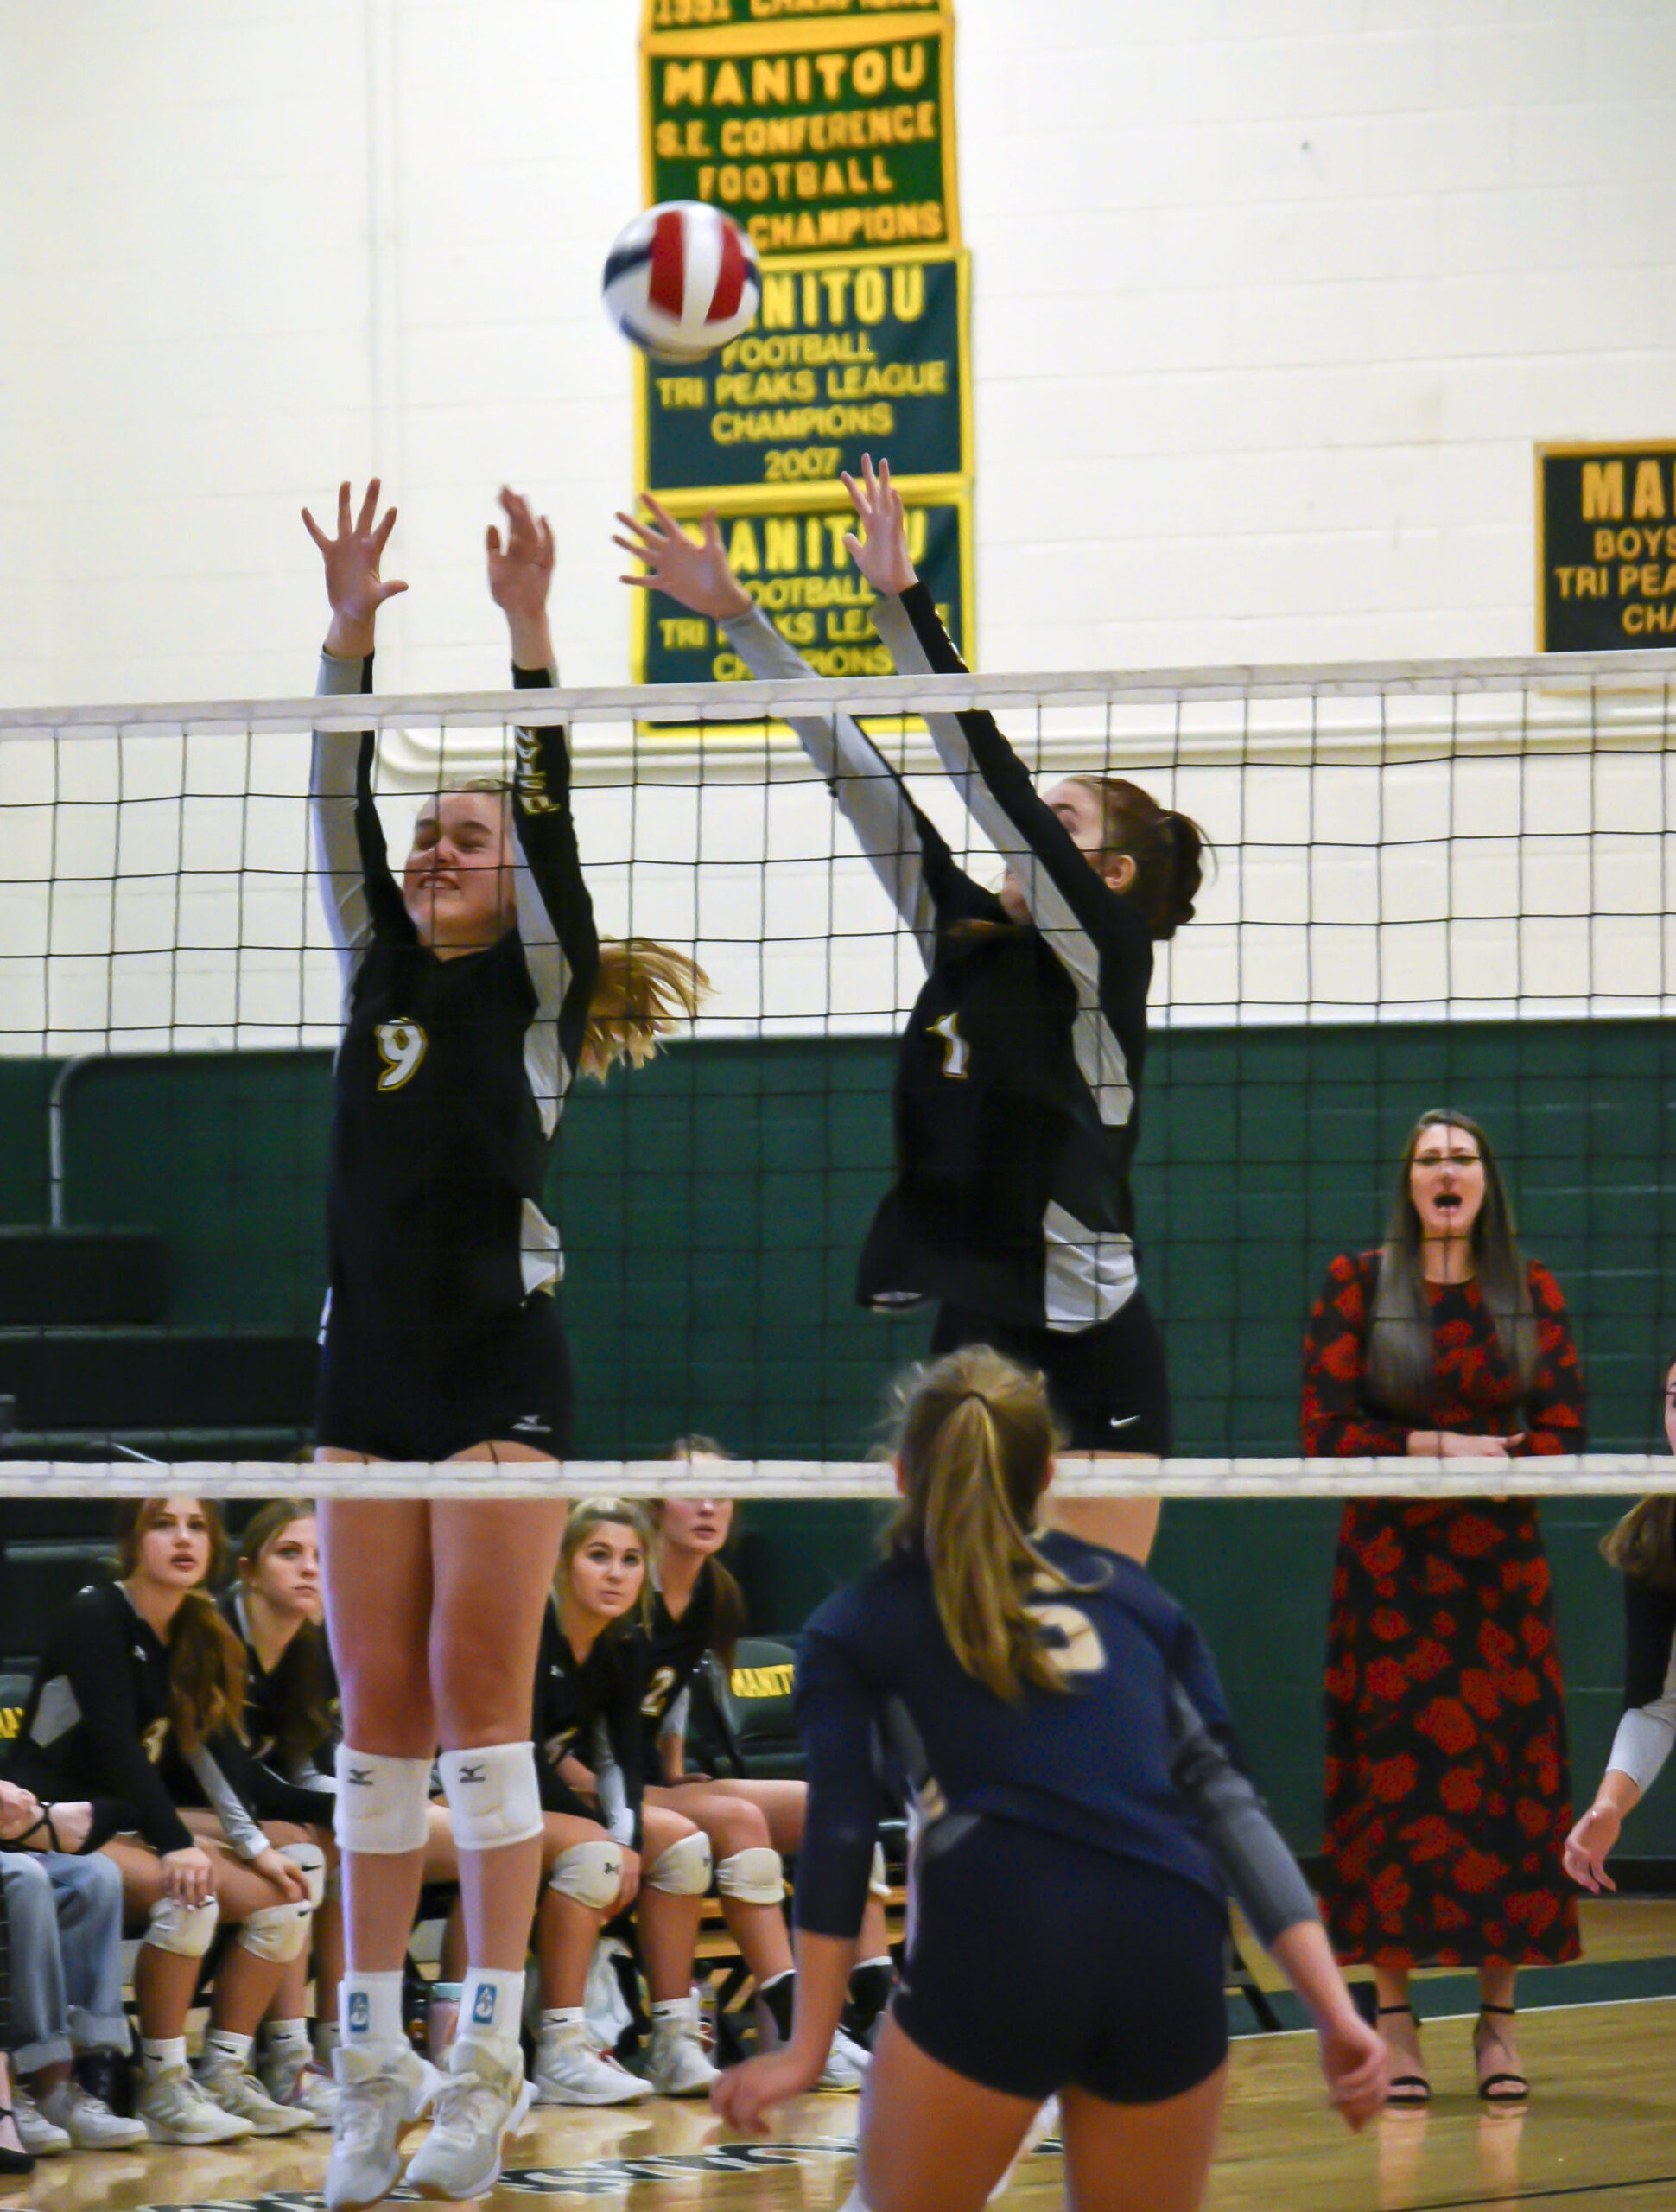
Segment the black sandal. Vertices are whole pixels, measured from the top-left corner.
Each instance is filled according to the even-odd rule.
[[[1387,2104],[1396,2107],[1419,2107],[1429,2103],[1432,2094],[1430,2081],[1423,2075],[1411,2074],[1393,2076],[1387,2086]],[[1378,2005],[1375,2018],[1393,2014],[1413,2014],[1412,2004],[1404,2003],[1398,2005]],[[1416,2019],[1416,2034],[1420,2024]]]
[[[22,2176],[33,2171],[36,2163],[35,2156],[21,2147],[15,2150],[0,2144],[0,2174]],[[0,2127],[9,2124],[15,2127],[15,2115],[11,2106],[0,2106]]]
[[[1526,2076],[1515,2071],[1496,2071],[1479,2078],[1476,2092],[1481,2100],[1492,2106],[1516,2104],[1524,2101],[1530,2095],[1530,2083]],[[1479,2011],[1481,2020],[1487,2016],[1497,2015],[1513,2018],[1517,2009],[1512,2005],[1497,2005],[1482,2002]],[[1477,2047],[1475,2030],[1475,2058],[1482,2058],[1482,2052]]]

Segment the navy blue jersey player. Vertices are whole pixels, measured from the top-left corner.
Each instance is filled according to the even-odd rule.
[[[933,1351],[987,1341],[1046,1376],[1071,1449],[1129,1455],[1168,1453],[1172,1427],[1162,1340],[1139,1282],[1129,1168],[1138,1138],[1154,944],[1192,916],[1204,842],[1197,826],[1122,779],[1072,777],[1041,794],[989,715],[970,713],[925,717],[943,767],[1007,868],[999,891],[975,881],[879,752],[848,715],[794,719],[794,726],[917,943],[929,973],[902,1039],[893,1105],[897,1176],[876,1217],[859,1263],[859,1299],[884,1311],[936,1301]],[[640,582],[722,623],[734,649],[759,677],[791,677],[809,670],[731,574],[713,516],[697,545],[651,499],[649,523],[620,517],[630,534],[615,541],[647,563]],[[872,619],[900,667],[948,673],[962,666],[908,556],[901,502],[888,474],[868,467],[850,490],[867,533],[849,547],[879,595]],[[1089,1529],[1146,1555],[1156,1509],[1106,1503]]]
[[[442,789],[422,808],[400,878],[390,866],[373,795],[371,735],[321,731],[314,741],[313,802],[322,893],[345,982],[328,1201],[332,1279],[316,1418],[322,1459],[547,1459],[563,1455],[569,1434],[569,1364],[556,1304],[559,1242],[543,1210],[543,1183],[559,1116],[575,1075],[649,1052],[702,982],[690,961],[644,942],[602,946],[578,862],[563,728],[521,731],[512,788]],[[337,2209],[381,2202],[401,2173],[397,2145],[427,2088],[402,2032],[401,1974],[428,1840],[431,1761],[437,1744],[459,1862],[469,1963],[448,2081],[407,2178],[422,2195],[469,2198],[492,2185],[505,2136],[528,2102],[518,2043],[524,1970],[543,1836],[529,1707],[543,1608],[564,1522],[563,1503],[496,1500],[330,1501],[321,1513],[326,1602],[343,1705],[335,1820],[344,1867],[347,1965],[340,1989],[340,2098],[324,2196]],[[377,610],[403,586],[379,574],[395,512],[378,518],[376,480],[356,512],[343,486],[333,537],[304,518],[323,559],[331,610],[321,687],[332,695],[370,690]],[[552,532],[516,493],[501,493],[507,533],[487,531],[490,593],[508,619],[516,683],[539,690],[555,681],[546,605],[555,558]]]
[[[1041,1384],[983,1346],[950,1354],[924,1374],[905,1408],[896,1463],[905,1502],[886,1562],[818,1609],[807,1629],[796,1690],[811,1794],[797,1885],[797,2007],[791,2044],[725,2076],[713,2101],[736,2126],[756,2126],[765,2108],[810,2086],[841,1999],[889,1763],[906,1774],[919,1808],[907,1955],[869,2075],[852,2212],[975,2212],[1004,2173],[1042,2101],[1057,2093],[1074,2203],[1101,2212],[1150,2212],[1197,2204],[1212,2153],[1226,2071],[1223,1943],[1229,1889],[1312,2012],[1332,2098],[1355,2126],[1383,2101],[1387,2062],[1379,2037],[1355,2012],[1299,1872],[1230,1755],[1228,1718],[1210,1656],[1190,1622],[1134,1561],[1063,1535],[1032,1533],[1055,1439]]]

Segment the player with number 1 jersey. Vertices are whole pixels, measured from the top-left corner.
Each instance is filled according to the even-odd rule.
[[[1162,1340],[1140,1285],[1129,1168],[1138,1138],[1153,948],[1193,915],[1205,842],[1197,825],[1121,778],[1073,775],[1039,794],[1004,735],[984,713],[925,716],[939,758],[976,824],[994,842],[1007,871],[999,891],[974,880],[887,761],[848,715],[790,719],[918,947],[929,974],[902,1037],[894,1096],[895,1180],[878,1211],[859,1262],[857,1298],[879,1311],[938,1302],[932,1351],[987,1342],[1044,1375],[1073,1449],[1161,1456],[1171,1449],[1171,1409]],[[721,622],[729,643],[758,677],[805,676],[809,669],[733,576],[713,514],[698,545],[649,497],[649,522],[619,516],[628,534],[615,541],[647,566],[635,579]],[[908,556],[901,497],[871,463],[849,487],[867,537],[846,541],[879,598],[871,613],[901,669],[950,673],[963,667]]]

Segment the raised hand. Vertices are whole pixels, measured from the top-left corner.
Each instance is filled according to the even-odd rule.
[[[864,454],[860,480],[843,472],[842,480],[866,536],[847,535],[843,543],[861,575],[882,595],[898,594],[910,588],[918,579],[908,551],[903,501],[892,481],[888,460],[883,461],[876,473],[870,455]]]
[[[497,525],[488,525],[486,540],[489,587],[492,597],[507,617],[515,666],[530,669],[550,667],[554,656],[547,616],[547,603],[555,558],[555,538],[547,517],[535,518],[524,497],[504,486],[498,496],[507,523],[505,542]]]
[[[347,480],[339,488],[336,537],[327,538],[306,506],[301,512],[305,526],[322,556],[332,616],[325,649],[338,658],[363,658],[372,651],[377,612],[385,601],[408,589],[405,581],[381,579],[380,563],[397,515],[393,505],[375,523],[381,484],[377,477],[370,480],[358,514],[352,515],[352,488]]]
[[[701,539],[695,542],[651,493],[640,495],[651,520],[646,523],[620,511],[616,517],[629,536],[613,535],[613,543],[644,564],[646,573],[624,575],[619,581],[634,588],[661,591],[690,611],[719,621],[750,613],[753,603],[733,575],[723,548],[716,512],[713,510],[702,518]]]

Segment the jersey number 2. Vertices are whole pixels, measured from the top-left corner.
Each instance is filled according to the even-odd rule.
[[[943,1077],[952,1080],[965,1080],[967,1077],[966,1063],[969,1052],[968,1041],[960,1034],[957,1026],[957,1014],[952,1012],[930,1025],[930,1033],[944,1039]]]
[[[415,1022],[398,1020],[378,1024],[374,1033],[378,1048],[385,1065],[376,1087],[382,1092],[392,1091],[403,1086],[416,1071],[427,1048],[425,1031]]]

